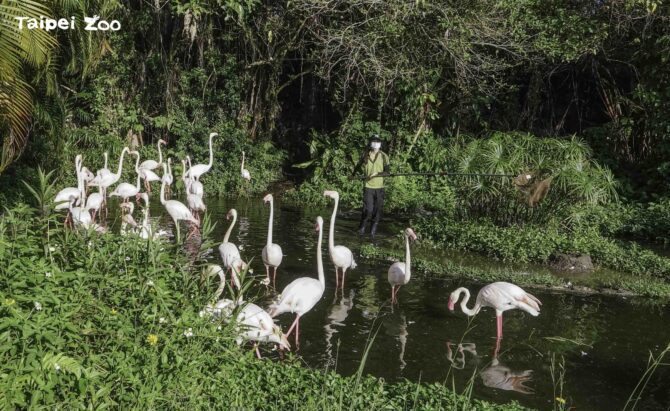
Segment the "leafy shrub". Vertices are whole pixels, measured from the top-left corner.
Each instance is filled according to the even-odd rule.
[[[520,226],[498,227],[489,220],[465,221],[456,221],[448,219],[431,217],[418,219],[416,229],[432,240],[453,248],[470,250],[507,261],[528,262],[546,262],[553,253],[583,253],[591,255],[595,263],[614,269],[642,276],[653,276],[670,281],[670,259],[646,250],[631,242],[619,241],[604,237],[597,230],[583,230],[579,232],[564,232],[556,225],[536,226],[532,225]]]

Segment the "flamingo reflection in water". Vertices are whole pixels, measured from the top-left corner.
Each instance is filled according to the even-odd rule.
[[[400,313],[400,321],[396,321],[395,317],[387,317],[383,323],[386,333],[386,335],[398,337],[398,341],[400,344],[399,360],[400,364],[399,368],[401,372],[405,367],[407,365],[404,359],[406,345],[409,333],[407,332],[408,324],[414,323],[412,321],[408,322],[404,313]]]
[[[474,356],[477,357],[476,346],[474,343],[462,343],[456,344],[449,341],[446,343],[447,349],[447,360],[451,363],[453,368],[460,370],[464,369],[466,361],[465,358],[465,353],[466,351],[470,353]],[[452,347],[456,347],[455,351],[458,353],[455,357]]]
[[[524,384],[533,380],[532,376],[533,370],[514,371],[506,365],[500,362],[498,354],[500,346],[500,342],[498,338],[491,363],[480,374],[483,384],[487,387],[499,389],[507,391],[515,391],[524,394],[531,394],[535,391],[531,388]],[[460,343],[458,344],[447,342],[447,360],[452,363],[453,368],[460,370],[464,369],[466,364],[465,351],[470,352],[475,358],[477,357],[476,346],[474,343]]]
[[[326,353],[329,365],[335,365],[335,361],[332,350],[333,346],[332,339],[333,335],[338,332],[337,327],[343,327],[345,321],[354,305],[355,290],[351,289],[348,297],[341,297],[338,303],[337,298],[334,299],[328,315],[328,322],[324,327],[326,339]]]
[[[494,358],[489,367],[483,370],[480,374],[483,384],[488,387],[509,391],[515,391],[524,394],[530,394],[535,393],[533,389],[523,384],[532,380],[532,376],[533,370],[514,371],[500,362],[498,358]]]

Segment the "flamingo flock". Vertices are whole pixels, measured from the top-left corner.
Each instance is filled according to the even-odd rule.
[[[107,168],[108,154],[104,152],[104,166],[94,174],[83,165],[83,156],[77,155],[75,159],[75,172],[78,187],[67,187],[58,192],[54,199],[55,210],[68,212],[65,222],[66,226],[104,232],[108,229],[96,221],[96,216],[101,222],[107,214],[107,197],[121,198],[121,235],[137,235],[143,239],[156,239],[168,233],[153,230],[149,217],[149,206],[152,182],[160,182],[160,202],[174,223],[177,244],[181,241],[180,222],[185,222],[189,228],[188,237],[199,230],[202,215],[206,210],[202,177],[211,170],[214,162],[213,140],[218,134],[213,132],[208,136],[209,162],[191,166],[190,155],[181,160],[182,169],[181,178],[185,188],[186,204],[171,198],[171,186],[175,180],[172,174],[172,159],[168,156],[165,162],[161,147],[167,143],[162,139],[157,142],[158,160],[148,159],[140,163],[140,153],[125,147],[121,151],[116,172],[112,172]],[[322,251],[324,219],[319,215],[316,219],[315,229],[318,234],[316,253],[317,271],[315,276],[299,277],[289,283],[266,310],[242,299],[240,279],[250,266],[242,257],[239,248],[230,238],[238,218],[237,210],[231,208],[225,217],[231,222],[218,249],[222,265],[211,265],[205,268],[204,276],[219,276],[220,284],[215,294],[215,302],[208,304],[199,315],[227,321],[234,320],[239,341],[253,341],[256,354],[260,358],[259,343],[274,343],[282,350],[291,348],[287,338],[294,332],[295,347],[299,349],[300,335],[300,319],[321,301],[326,288]],[[503,334],[503,312],[514,309],[520,309],[534,316],[539,316],[541,301],[514,284],[503,282],[495,282],[480,289],[473,308],[466,306],[472,294],[462,286],[451,293],[447,305],[452,312],[460,299],[460,308],[467,316],[476,316],[484,306],[495,309],[497,322],[497,354]],[[339,289],[344,290],[347,271],[357,268],[353,252],[347,246],[335,244],[335,228],[340,194],[334,190],[327,190],[322,194],[334,201],[329,223],[328,240],[329,256],[335,270],[336,294]],[[260,255],[266,271],[265,285],[276,287],[276,275],[284,256],[281,246],[273,241],[274,197],[268,193],[262,201],[269,206],[267,239]],[[391,287],[391,305],[398,304],[398,290],[411,280],[411,243],[418,239],[412,227],[404,229],[405,249],[405,261],[393,263],[388,270],[388,281]],[[125,154],[135,157],[134,171],[136,175],[132,182],[120,182]],[[285,313],[293,313],[295,317],[287,333],[283,332],[273,319]],[[140,224],[133,217],[134,205],[131,198],[142,203],[142,216]],[[242,152],[240,178],[251,181],[251,174],[245,167],[246,154]],[[222,298],[228,276],[233,294],[237,288],[239,294],[232,299]],[[87,195],[88,187],[97,187],[98,191]],[[155,170],[163,170],[159,177]],[[110,193],[106,192],[117,183]]]

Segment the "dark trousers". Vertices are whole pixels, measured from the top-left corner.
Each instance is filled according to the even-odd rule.
[[[360,225],[363,226],[367,224],[372,218],[373,224],[378,223],[381,218],[385,195],[385,189],[383,188],[376,189],[368,188],[364,188],[363,197],[363,208]]]

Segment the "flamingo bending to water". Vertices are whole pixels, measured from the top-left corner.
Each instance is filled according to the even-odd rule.
[[[262,259],[265,266],[268,283],[270,279],[269,272],[271,266],[273,269],[273,277],[272,281],[274,287],[276,284],[276,274],[278,266],[281,264],[283,256],[282,248],[279,245],[272,242],[273,230],[273,198],[272,194],[267,194],[263,199],[264,203],[270,203],[270,212],[269,216],[267,240],[266,244],[262,251]]]
[[[140,155],[138,151],[133,151],[129,153],[137,157],[136,159],[135,170],[137,173],[136,186],[129,183],[122,183],[117,186],[109,195],[109,197],[118,196],[122,198],[123,202],[127,202],[129,198],[137,195],[140,191],[140,169],[138,168]]]
[[[490,307],[496,309],[497,325],[497,339],[499,342],[502,337],[503,319],[503,312],[512,309],[520,309],[534,316],[539,316],[541,301],[532,295],[526,292],[521,288],[513,284],[506,282],[497,282],[484,286],[478,293],[474,307],[470,309],[466,305],[469,300],[471,295],[468,289],[464,287],[460,287],[451,293],[448,304],[449,310],[453,311],[455,305],[463,292],[466,297],[461,301],[460,306],[463,312],[469,316],[474,316],[480,311],[482,307]]]
[[[411,276],[410,251],[410,241],[414,241],[418,238],[411,228],[406,228],[404,233],[406,250],[405,257],[405,262],[396,262],[389,267],[388,274],[388,280],[392,287],[392,296],[391,300],[393,304],[397,302],[397,292],[402,285],[406,285],[410,280]]]
[[[318,279],[311,277],[303,277],[296,279],[286,286],[281,293],[279,301],[271,305],[270,310],[270,314],[273,318],[283,313],[290,312],[297,315],[287,334],[288,337],[295,328],[296,334],[295,339],[296,347],[299,347],[299,321],[302,316],[313,308],[319,301],[323,295],[325,288],[325,282],[322,258],[323,218],[319,216],[316,220],[316,230],[318,231],[317,252],[317,261]]]
[[[180,234],[179,221],[184,220],[192,223],[195,228],[199,227],[199,223],[188,208],[182,203],[176,200],[165,200],[165,187],[166,183],[162,182],[161,186],[160,199],[161,202],[174,222],[177,233],[177,242],[180,242]],[[167,166],[164,162],[163,166],[164,170],[162,171],[166,172]]]
[[[350,249],[344,246],[334,244],[334,228],[339,200],[339,193],[336,191],[326,190],[323,195],[334,199],[334,206],[330,221],[328,244],[329,252],[331,260],[335,266],[336,276],[336,288],[339,288],[339,270],[342,270],[342,289],[344,289],[345,275],[347,269],[354,269],[357,265],[354,259],[353,254]]]

